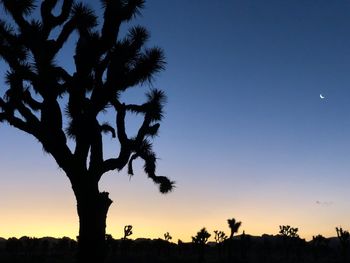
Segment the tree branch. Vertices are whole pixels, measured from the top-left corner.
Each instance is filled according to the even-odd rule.
[[[1,112],[0,115],[0,123],[6,121],[6,114],[3,112]]]
[[[60,25],[65,21],[68,19],[71,9],[73,2],[72,0],[64,0],[62,7],[61,12],[58,16],[54,16],[52,13],[53,8],[57,5],[57,0],[46,0],[42,2],[41,7],[41,14],[43,22],[43,33],[47,39],[52,29]]]
[[[117,112],[116,116],[116,120],[117,134],[119,140],[121,144],[127,144],[129,140],[126,133],[125,124],[126,109],[125,104],[121,104],[117,99],[112,99],[111,102],[114,107],[116,112]]]
[[[125,105],[120,103],[117,99],[111,101],[117,113],[116,119],[117,133],[118,139],[120,143],[120,150],[118,158],[112,158],[104,161],[102,167],[102,174],[109,171],[117,169],[117,170],[121,170],[128,162],[131,154],[132,153],[133,143],[132,141],[128,139],[125,129],[125,118],[126,112]]]
[[[71,163],[73,159],[72,153],[70,151],[65,142],[65,137],[62,131],[56,131],[56,133],[47,133],[42,125],[38,123],[32,124],[29,122],[25,122],[11,114],[4,112],[0,114],[0,121],[7,121],[11,125],[27,133],[31,134],[43,143],[44,149],[48,150],[52,155],[55,159],[58,165],[67,172],[67,176],[71,177],[73,173],[69,173],[70,169],[72,169]],[[3,101],[0,103],[3,104]]]
[[[38,127],[40,124],[39,120],[37,118],[31,111],[31,110],[26,107],[25,106],[23,103],[17,103],[16,107],[21,115],[24,117],[28,124],[32,125],[34,127]]]
[[[104,161],[102,167],[100,175],[101,173],[101,175],[109,171],[118,170],[118,171],[125,167],[127,164],[130,157],[131,153],[130,149],[125,149],[121,150],[119,155],[118,158],[111,158]]]
[[[2,0],[1,2],[5,8],[11,15],[14,20],[21,30],[25,30],[29,28],[29,23],[25,20],[23,16],[26,14],[30,14],[32,10],[33,10],[35,6],[33,1],[32,1],[25,3],[20,3],[18,6],[18,1],[8,0]]]
[[[31,134],[35,136],[37,135],[36,131],[27,123],[11,114],[5,112],[1,112],[3,113],[0,113],[0,122],[6,121],[12,126],[27,133]]]
[[[42,103],[39,102],[32,98],[31,94],[29,90],[26,90],[23,95],[23,100],[32,110],[37,111],[41,110],[42,108]]]
[[[67,40],[71,34],[75,29],[75,21],[72,19],[71,18],[68,22],[67,21],[63,27],[63,28],[55,42],[55,47],[56,53],[61,49],[63,45]]]
[[[98,167],[102,167],[101,166],[103,162],[103,147],[101,129],[99,124],[97,120],[95,120],[95,122],[91,128],[92,129],[91,134],[91,142],[90,157],[89,172],[94,171],[96,172],[91,174],[96,174],[97,178],[99,179],[101,175],[101,174],[98,173]]]
[[[121,8],[121,1],[106,1],[105,5],[104,18],[104,22],[101,31],[101,54],[105,53],[108,50],[112,47],[117,39],[121,22],[120,12]]]

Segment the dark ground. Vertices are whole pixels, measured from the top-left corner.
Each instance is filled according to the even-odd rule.
[[[300,263],[316,262],[323,263],[339,263],[350,262],[348,259],[348,253],[349,247],[344,250],[336,238],[331,238],[322,243],[308,242],[299,238],[284,238],[280,236],[271,236],[265,235],[261,237],[254,237],[247,235],[243,238],[240,236],[236,237],[232,242],[228,240],[221,244],[211,243],[203,246],[198,244],[178,242],[178,244],[168,242],[161,239],[152,240],[148,239],[126,240],[116,240],[112,238],[107,239],[108,246],[106,256],[106,262],[126,262],[131,263],[136,262],[140,263],[147,262],[161,263],[165,262],[190,263],[204,262],[209,263],[223,262],[252,263],[259,262],[273,263],[282,262],[287,263],[291,262]],[[23,237],[19,239],[13,238],[7,239],[0,239],[0,263],[69,263],[74,261],[77,245],[75,241],[68,238],[57,239],[51,238],[35,238]]]

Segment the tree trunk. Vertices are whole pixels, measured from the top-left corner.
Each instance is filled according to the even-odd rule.
[[[79,219],[79,227],[78,246],[77,263],[84,263],[88,262],[97,263],[104,262],[106,250],[105,233],[107,213],[112,201],[108,196],[108,193],[104,192],[100,193],[98,190],[97,182],[94,188],[86,187],[73,188],[77,199],[77,208]]]

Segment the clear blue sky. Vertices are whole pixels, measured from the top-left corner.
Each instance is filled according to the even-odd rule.
[[[159,237],[168,230],[175,238],[187,240],[204,225],[211,231],[216,229],[228,231],[226,219],[233,217],[243,222],[242,229],[251,234],[278,233],[278,225],[289,224],[299,228],[301,236],[308,238],[315,234],[334,235],[336,225],[349,230],[350,205],[347,198],[350,180],[350,2],[341,0],[263,0],[228,0],[224,1],[190,0],[149,0],[136,23],[146,26],[152,32],[149,46],[156,45],[164,48],[168,64],[165,71],[158,75],[152,86],[166,90],[168,97],[165,119],[155,145],[159,157],[158,172],[177,181],[177,187],[173,193],[162,197],[140,169],[130,181],[125,172],[109,174],[102,181],[101,188],[109,191],[114,203],[109,211],[108,232],[118,238],[125,224],[134,224],[135,236]],[[0,207],[2,207],[0,222],[0,236],[41,235],[76,235],[78,222],[75,212],[75,201],[68,182],[50,157],[43,153],[40,146],[34,139],[5,125],[1,125],[0,159],[1,163]],[[126,98],[136,102],[148,87],[132,89]],[[70,53],[65,51],[58,60],[69,67]],[[41,199],[47,200],[47,206],[37,204]],[[98,8],[97,1],[85,1]],[[131,120],[130,131],[136,124]],[[0,74],[5,70],[0,65]],[[107,147],[108,154],[113,147]]]

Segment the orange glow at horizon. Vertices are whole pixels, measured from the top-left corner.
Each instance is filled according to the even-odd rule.
[[[132,239],[143,238],[149,238],[153,239],[160,238],[164,238],[164,233],[169,232],[173,238],[171,241],[176,243],[179,239],[185,242],[190,242],[192,237],[204,226],[212,235],[210,240],[213,241],[214,235],[213,230],[219,230],[223,231],[228,235],[230,234],[229,229],[226,224],[225,220],[221,220],[205,219],[206,223],[198,223],[198,219],[193,219],[187,218],[186,222],[182,224],[175,220],[172,222],[165,223],[161,221],[149,221],[142,218],[130,220],[126,217],[119,217],[120,224],[112,224],[111,221],[115,222],[111,216],[107,220],[106,234],[111,234],[113,238],[118,239],[123,237],[123,228],[125,224],[133,224],[133,235],[129,237]],[[16,220],[8,217],[2,218],[0,237],[6,238],[27,236],[32,237],[44,237],[49,236],[59,238],[66,236],[75,239],[78,234],[78,217],[73,213],[72,215],[56,219],[54,222],[48,215],[46,218],[34,216],[28,216],[22,220]],[[245,231],[245,233],[255,236],[260,236],[264,234],[274,235],[278,234],[278,223],[265,218],[268,223],[264,224],[263,218],[259,218],[263,221],[255,225],[250,224],[249,220],[244,221],[239,231],[238,235]],[[313,235],[321,234],[326,237],[330,237],[335,236],[335,227],[319,225],[313,225],[308,222],[302,225],[298,224],[289,224],[295,227],[299,227],[299,236],[308,240],[312,239]],[[342,225],[345,229],[348,225]],[[305,226],[309,228],[305,232]],[[39,224],[37,220],[41,220]],[[262,231],[262,226],[265,229]]]

